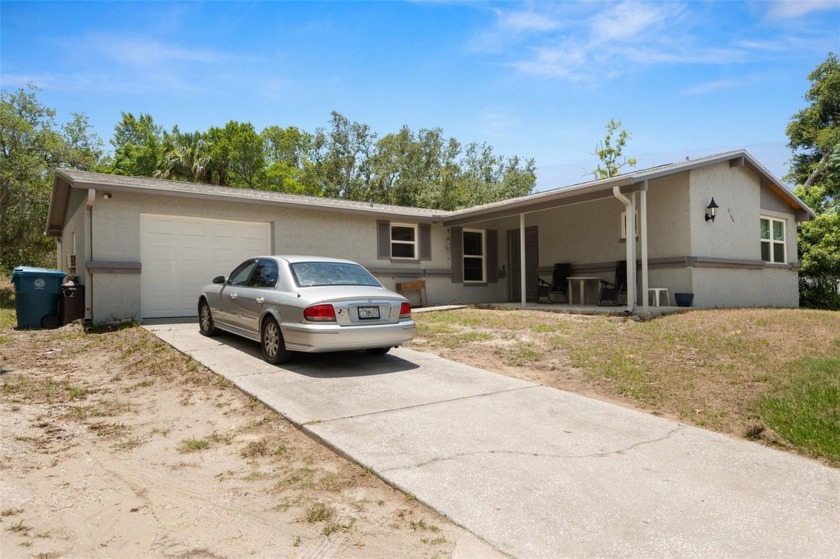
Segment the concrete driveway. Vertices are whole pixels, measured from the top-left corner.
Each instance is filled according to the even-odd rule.
[[[196,324],[145,326],[149,331],[237,385],[315,437],[485,540],[495,549],[516,558],[607,557],[840,557],[840,471],[807,459],[691,426],[401,348],[381,358],[359,353],[299,355],[287,366],[275,367],[260,360],[258,344],[227,335],[211,339],[200,336]]]

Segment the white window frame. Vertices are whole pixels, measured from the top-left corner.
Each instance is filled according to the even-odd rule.
[[[487,238],[485,230],[467,229],[462,229],[462,260],[464,283],[473,283],[475,284],[486,283],[487,279],[486,268],[486,263],[487,245],[486,247]],[[467,254],[466,249],[466,243],[463,238],[468,233],[481,235],[481,249],[482,253],[480,255],[472,254]],[[481,278],[477,280],[466,280],[466,266],[464,266],[467,258],[481,260]]]
[[[391,258],[397,260],[418,260],[419,256],[419,229],[417,224],[394,223],[390,223],[389,232],[390,240],[390,248]],[[413,240],[411,241],[395,240],[393,234],[395,227],[411,229],[413,230]],[[412,247],[413,256],[396,256],[394,253],[394,244],[401,245],[408,245]]]
[[[760,255],[762,261],[774,264],[785,264],[788,262],[787,253],[787,223],[785,219],[764,215],[760,215],[760,222],[759,230],[760,240],[760,246],[763,246],[766,242],[769,246],[769,254],[770,260],[766,260]],[[761,238],[761,221],[768,220],[769,224],[769,239]],[[773,238],[774,223],[781,223],[782,238],[780,241]],[[783,261],[775,261],[775,245],[781,245],[783,249]]]
[[[627,237],[626,233],[627,229],[627,212],[622,210],[620,218],[620,239],[626,239]],[[639,234],[639,212],[635,211],[635,216],[634,226],[636,238]]]

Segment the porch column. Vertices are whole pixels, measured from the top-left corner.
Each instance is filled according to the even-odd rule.
[[[520,282],[521,304],[523,308],[526,306],[526,258],[525,225],[525,214],[521,212],[520,216]]]
[[[634,311],[638,298],[636,262],[636,193],[634,192],[629,196],[630,204],[628,209],[628,213],[626,237],[627,279],[627,302],[630,312]]]
[[[640,228],[641,272],[642,276],[641,280],[642,310],[647,313],[649,302],[649,295],[648,288],[649,284],[648,275],[648,251],[647,228],[647,205],[646,198],[648,183],[647,179],[644,182],[644,189],[640,191]]]

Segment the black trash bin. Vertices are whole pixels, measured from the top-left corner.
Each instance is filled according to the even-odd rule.
[[[72,284],[69,283],[61,286],[61,297],[59,301],[59,316],[62,326],[79,319],[83,319],[85,315],[85,306],[84,285]]]
[[[66,275],[64,271],[22,266],[14,268],[12,275],[12,282],[15,286],[16,308],[18,328],[56,328],[62,324],[59,318],[59,298],[62,282]]]

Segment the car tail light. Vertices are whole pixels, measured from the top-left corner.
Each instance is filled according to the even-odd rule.
[[[304,310],[304,319],[311,321],[336,321],[336,317],[334,307],[328,304],[322,304],[309,307]]]
[[[400,309],[400,319],[411,319],[411,305],[406,302],[402,302]]]

